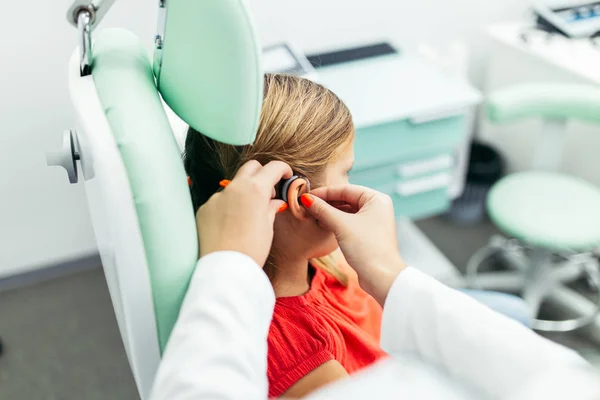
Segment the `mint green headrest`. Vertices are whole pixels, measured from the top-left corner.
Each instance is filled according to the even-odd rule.
[[[154,69],[159,90],[164,100],[177,115],[193,128],[214,139],[228,144],[243,145],[252,143],[255,139],[261,108],[263,92],[263,74],[261,64],[261,51],[256,34],[244,1],[240,0],[168,0],[166,23],[162,47],[155,52]]]
[[[148,56],[143,46],[135,35],[124,29],[106,29],[98,35],[93,50],[94,57],[92,73],[97,92],[126,170],[137,214],[150,276],[160,349],[164,349],[179,312],[180,307],[196,264],[198,255],[196,224],[185,172],[178,147],[155,84],[154,78]],[[139,285],[149,284],[140,280]],[[127,268],[125,264],[118,268]]]
[[[491,121],[501,123],[515,121],[520,119],[529,118],[576,119],[596,123],[600,123],[600,90],[592,85],[570,84],[556,84],[552,83],[544,84],[533,83],[513,86],[492,93],[487,100],[488,115]]]

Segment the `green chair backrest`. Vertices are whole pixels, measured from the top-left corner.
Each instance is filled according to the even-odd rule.
[[[161,48],[156,49],[154,57],[154,69],[159,90],[164,100],[175,113],[194,129],[214,139],[228,144],[243,145],[254,142],[257,130],[262,102],[263,78],[261,63],[261,48],[244,0],[168,0],[166,24]]]
[[[179,150],[159,94],[177,115],[195,129],[215,139],[232,144],[252,143],[256,135],[262,101],[263,79],[258,42],[243,0],[169,0],[165,36],[162,48],[155,52],[154,71],[142,44],[136,36],[123,29],[106,29],[95,38],[92,73],[97,92],[127,171],[142,237],[151,284],[160,350],[164,350],[176,320],[198,257],[196,225],[188,185]]]
[[[97,92],[124,163],[133,195],[150,275],[160,350],[164,349],[175,321],[197,260],[198,250],[195,220],[185,173],[178,148],[156,87],[148,56],[141,43],[135,35],[123,29],[110,29],[99,33],[94,46],[94,62],[92,72]],[[140,285],[148,283],[140,281]]]
[[[511,86],[491,93],[486,102],[488,117],[492,122],[505,123],[530,118],[555,119],[561,120],[566,119],[575,119],[595,123],[600,123],[600,89],[592,85],[549,83],[532,83]]]

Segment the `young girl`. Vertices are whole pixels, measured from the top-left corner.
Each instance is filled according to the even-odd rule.
[[[323,385],[342,378],[386,356],[378,344],[382,308],[359,287],[355,273],[335,254],[337,243],[334,236],[311,219],[298,199],[307,186],[298,179],[292,186],[289,207],[276,217],[274,228],[275,232],[270,256],[263,268],[272,282],[277,299],[268,337],[268,363],[269,397],[302,397]],[[353,163],[353,146],[354,128],[349,110],[333,93],[312,81],[285,75],[265,75],[264,100],[256,142],[248,146],[232,146],[213,141],[190,128],[186,139],[184,164],[191,181],[192,200],[196,210],[220,188],[219,181],[233,177],[238,168],[248,160],[255,159],[263,165],[274,159],[288,163],[296,174],[308,178],[312,188],[347,183],[349,171]]]

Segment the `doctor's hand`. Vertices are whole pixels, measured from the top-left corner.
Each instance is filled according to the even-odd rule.
[[[259,266],[263,266],[268,256],[274,235],[273,228],[275,216],[280,209],[286,205],[283,201],[273,199],[275,195],[274,187],[282,178],[287,179],[292,176],[292,170],[287,164],[277,161],[271,162],[263,166],[258,162],[253,160],[243,165],[228,185],[221,191],[214,194],[198,211],[196,217],[200,247],[200,257],[216,251],[236,251],[250,256]]]
[[[341,250],[347,261],[357,273],[361,287],[383,305],[393,283],[401,271],[405,269],[406,265],[399,252],[397,244],[395,218],[392,200],[389,196],[365,187],[353,185],[343,185],[315,189],[305,196],[302,202],[309,212],[323,228],[327,229],[334,233]]]

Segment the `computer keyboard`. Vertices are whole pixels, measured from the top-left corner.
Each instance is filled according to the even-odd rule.
[[[307,55],[307,58],[315,69],[332,65],[386,55],[393,54],[397,54],[399,51],[387,42],[380,43],[364,46],[317,54]]]

